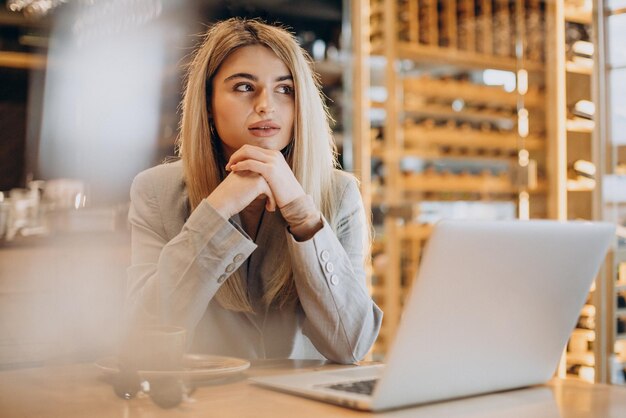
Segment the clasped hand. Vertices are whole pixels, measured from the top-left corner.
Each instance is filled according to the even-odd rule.
[[[277,207],[281,208],[305,194],[305,193],[280,151],[270,150],[251,145],[244,145],[231,156],[226,166],[226,170],[231,172],[206,199],[224,218],[229,218],[242,210],[258,197],[263,195],[267,196],[266,207],[267,211],[275,211]]]

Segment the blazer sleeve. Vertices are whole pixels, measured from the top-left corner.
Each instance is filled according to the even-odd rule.
[[[164,217],[185,216],[181,213],[168,213],[178,209],[161,207],[156,189],[160,186],[158,180],[143,172],[135,178],[131,187],[131,205],[129,213],[129,220],[131,227],[131,264],[128,270],[128,280],[126,304],[126,314],[130,316],[130,324],[145,324],[164,323],[185,327],[191,336],[209,303],[223,282],[246,260],[256,247],[243,231],[217,213],[205,200],[201,202],[184,224],[181,231],[171,239],[167,238],[163,221]]]
[[[342,363],[351,363],[361,360],[367,353],[377,337],[382,322],[382,312],[375,304],[371,298],[366,287],[364,263],[369,239],[362,200],[355,180],[351,178],[340,195],[337,228],[336,234],[324,218],[322,228],[310,240],[298,242],[287,232],[288,247],[292,260],[296,287],[305,316],[303,331],[320,353],[330,360]]]

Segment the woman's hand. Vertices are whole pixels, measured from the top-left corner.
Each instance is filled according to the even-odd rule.
[[[262,176],[267,182],[275,199],[276,204],[280,209],[305,194],[304,190],[296,178],[280,151],[270,150],[265,149],[255,146],[246,144],[232,154],[226,166],[226,170],[230,170],[234,173],[238,173],[242,171],[248,171],[256,173]]]
[[[276,210],[276,201],[270,187],[263,176],[255,172],[242,170],[243,171],[232,172],[222,181],[206,199],[209,204],[225,218],[228,219],[245,208],[253,201],[261,195],[267,196],[266,209],[272,212]]]

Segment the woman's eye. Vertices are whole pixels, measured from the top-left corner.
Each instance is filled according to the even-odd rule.
[[[248,92],[253,90],[252,86],[250,84],[246,83],[242,83],[234,86],[234,90],[240,92]]]
[[[279,93],[284,94],[292,94],[294,90],[293,91],[293,87],[286,85],[282,85],[284,86],[279,86],[277,89]]]

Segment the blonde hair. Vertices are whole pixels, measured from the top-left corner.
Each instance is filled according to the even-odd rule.
[[[212,81],[220,66],[234,50],[245,46],[261,45],[271,49],[285,64],[291,72],[295,93],[295,114],[293,139],[286,157],[296,178],[306,193],[310,195],[326,219],[334,226],[333,217],[335,210],[331,193],[333,183],[332,170],[337,166],[335,149],[329,125],[330,118],[321,93],[319,80],[311,68],[311,60],[307,53],[301,49],[292,35],[284,29],[255,20],[234,18],[214,24],[207,32],[188,69],[182,108],[182,117],[178,141],[179,153],[183,163],[185,180],[192,211],[215,189],[225,176],[222,168],[226,162],[221,160],[220,141],[209,120],[209,106],[211,102]],[[265,290],[264,301],[267,305],[275,303],[280,306],[297,298],[289,257],[282,257]],[[237,311],[252,312],[245,281],[236,271],[218,291],[215,297],[222,307]],[[279,234],[280,245],[286,253],[286,237]]]

